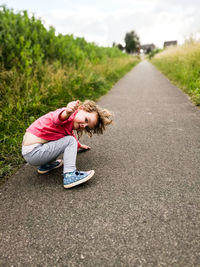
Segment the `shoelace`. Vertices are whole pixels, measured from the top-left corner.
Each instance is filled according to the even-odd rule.
[[[79,172],[81,171],[76,171],[75,174],[78,175],[83,175],[85,173]]]

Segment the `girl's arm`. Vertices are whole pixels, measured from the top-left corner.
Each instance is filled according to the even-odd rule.
[[[66,120],[70,117],[71,113],[67,112],[67,110],[64,110],[59,116],[59,120],[61,121],[65,121]]]

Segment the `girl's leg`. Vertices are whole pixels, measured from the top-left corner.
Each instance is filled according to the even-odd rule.
[[[60,154],[64,153],[63,158],[64,164],[64,168],[63,173],[69,172],[73,172],[76,168],[77,145],[77,142],[75,138],[71,136],[67,136],[58,140],[49,142],[44,144],[42,144],[35,148],[29,153],[25,155],[24,156],[25,160],[30,164],[36,166],[38,166],[46,164],[55,160]]]
[[[94,174],[94,170],[83,172],[76,171],[76,166],[77,146],[77,142],[75,138],[71,136],[66,136],[66,137],[40,145],[24,156],[25,159],[29,164],[34,165],[43,165],[53,161],[62,153],[64,153],[64,158],[63,156],[64,162],[64,177],[63,181],[65,189],[66,188],[70,188],[85,182],[89,180]]]

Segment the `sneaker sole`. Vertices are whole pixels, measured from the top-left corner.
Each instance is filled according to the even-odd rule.
[[[92,178],[93,174],[94,176],[95,171],[93,170],[91,170],[90,174],[86,177],[85,178],[70,184],[66,185],[64,185],[64,188],[70,188],[76,186],[85,182]]]
[[[59,165],[54,168],[50,170],[42,171],[38,170],[39,175],[40,174],[44,174],[49,172],[62,166],[63,165],[63,161],[61,161]]]

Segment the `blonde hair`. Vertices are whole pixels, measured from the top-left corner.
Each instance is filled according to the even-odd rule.
[[[97,123],[93,129],[90,129],[86,127],[85,129],[78,131],[77,132],[79,138],[82,136],[83,132],[87,133],[91,138],[93,134],[103,134],[104,131],[106,126],[112,123],[112,121],[113,121],[111,112],[98,106],[94,101],[90,100],[85,100],[82,104],[80,101],[79,107],[82,107],[84,111],[91,113],[92,112],[96,112],[97,114],[98,120],[97,118]]]

